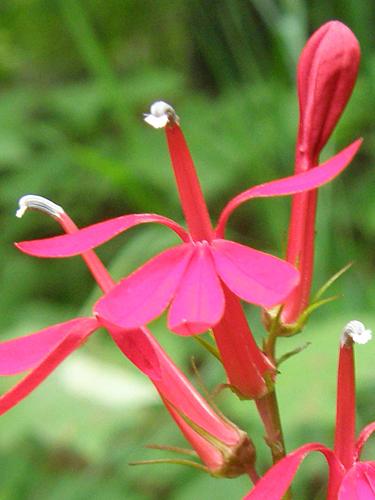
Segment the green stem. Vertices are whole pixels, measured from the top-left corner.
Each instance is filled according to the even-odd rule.
[[[273,463],[275,463],[285,456],[285,447],[277,399],[275,390],[273,390],[255,402],[264,426],[266,434],[265,439],[267,444],[270,448],[273,460]]]
[[[254,486],[257,482],[258,482],[260,478],[256,471],[254,467],[252,467],[248,466],[247,468],[246,466],[247,472],[247,473],[250,479]]]
[[[274,464],[281,460],[286,454],[285,444],[279,410],[275,385],[272,390],[263,397],[255,401],[259,415],[260,415],[266,433],[265,440],[271,451],[272,459]],[[264,350],[267,356],[274,362],[276,357],[276,342],[279,335],[279,321],[282,310],[281,307],[274,319],[267,339],[264,344]],[[292,496],[290,488],[284,496],[282,500],[290,500]]]
[[[263,397],[255,401],[256,403],[257,409],[263,423],[266,435],[265,436],[265,440],[271,451],[272,459],[274,464],[281,460],[286,454],[286,452],[277,399],[275,389],[274,389]],[[282,500],[290,500],[292,497],[291,492],[289,489],[284,496]]]
[[[272,322],[267,339],[264,343],[264,351],[270,360],[275,364],[276,360],[275,353],[276,345],[276,341],[279,335],[280,331],[280,319],[282,311],[282,306],[278,311]]]

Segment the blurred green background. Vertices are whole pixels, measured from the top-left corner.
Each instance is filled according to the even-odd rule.
[[[280,354],[309,339],[313,345],[281,367],[279,390],[288,450],[309,440],[332,444],[337,348],[340,331],[346,322],[356,317],[374,329],[375,288],[374,283],[375,206],[374,187],[375,131],[373,123],[375,104],[375,52],[373,32],[375,12],[369,0],[187,0],[2,0],[0,7],[0,116],[1,318],[1,339],[11,338],[87,312],[99,293],[80,259],[40,260],[19,254],[11,242],[59,233],[55,223],[38,213],[28,213],[21,221],[14,218],[18,197],[28,193],[43,195],[62,205],[80,226],[125,213],[153,211],[182,220],[162,132],[153,131],[142,122],[142,115],[153,101],[162,98],[176,107],[193,153],[213,218],[217,217],[224,201],[253,184],[291,174],[298,113],[294,79],[297,58],[310,33],[327,20],[338,18],[350,26],[361,43],[363,54],[359,80],[349,105],[323,155],[327,157],[361,135],[366,140],[352,167],[331,185],[321,190],[318,223],[315,289],[350,260],[354,266],[334,287],[343,297],[314,316],[302,337],[280,342]],[[0,499],[145,500],[238,499],[251,487],[247,478],[220,480],[175,465],[130,467],[128,461],[164,457],[165,453],[143,449],[147,443],[185,445],[147,381],[119,353],[103,331],[69,359],[28,399],[0,419]],[[240,209],[232,219],[231,235],[234,239],[283,256],[290,202],[283,200],[260,200]],[[117,279],[173,241],[165,229],[145,226],[117,238],[98,251]],[[191,339],[176,338],[166,331],[160,319],[152,329],[175,360],[192,376],[190,360],[193,354],[209,389],[223,381],[222,371]],[[375,348],[371,345],[357,348],[359,425],[374,420]],[[269,463],[258,419],[251,406],[224,392],[216,402],[230,417],[250,433],[259,448],[259,471]],[[310,457],[294,483],[297,499],[321,498],[326,469],[322,459]],[[248,309],[257,335],[262,336],[258,310]],[[5,390],[14,380],[2,379],[1,388]]]

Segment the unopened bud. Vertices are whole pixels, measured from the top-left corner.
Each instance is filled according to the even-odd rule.
[[[330,21],[317,30],[308,41],[300,57],[298,68],[298,88],[300,112],[300,121],[298,141],[298,149],[301,154],[305,154],[311,161],[316,161],[319,154],[329,138],[351,95],[357,75],[360,58],[360,49],[357,39],[349,28],[339,21]]]

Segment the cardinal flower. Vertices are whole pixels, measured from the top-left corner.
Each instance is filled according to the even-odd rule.
[[[169,306],[168,327],[176,333],[186,335],[201,333],[216,325],[223,316],[227,289],[246,302],[265,307],[271,307],[281,303],[298,283],[298,273],[292,265],[276,257],[224,238],[225,224],[233,210],[244,202],[253,198],[289,195],[314,189],[330,181],[348,165],[360,146],[360,139],[315,169],[254,187],[242,193],[229,202],[221,214],[217,228],[213,230],[187,147],[174,111],[169,105],[160,102],[153,105],[148,122],[166,124],[166,132],[189,232],[170,219],[154,214],[125,215],[83,228],[75,233],[39,240],[18,243],[17,247],[25,253],[41,257],[64,257],[77,255],[104,243],[116,235],[137,225],[149,222],[163,224],[173,230],[181,239],[183,243],[162,252],[120,282],[95,305],[95,312],[104,324],[114,324],[122,328],[131,329],[148,323],[159,315]]]
[[[357,75],[360,57],[360,48],[355,36],[347,26],[337,21],[330,21],[322,26],[311,36],[302,53],[299,61],[297,78],[300,114],[295,159],[295,172],[300,173],[316,167],[320,153],[333,131],[351,95]],[[297,266],[301,274],[301,280],[284,305],[282,316],[285,323],[294,323],[308,305],[313,271],[316,208],[317,204],[317,191],[313,190],[307,193],[297,194],[293,198],[289,230],[287,253],[287,261]]]
[[[175,462],[202,468],[214,476],[233,477],[246,473],[255,482],[257,478],[254,466],[255,460],[255,448],[247,434],[215,411],[202,397],[179,369],[168,356],[146,328],[124,331],[112,327],[109,332],[121,350],[152,382],[159,393],[166,408],[204,465],[184,459]],[[0,413],[7,411],[32,391],[69,354],[83,343],[95,329],[100,326],[96,318],[78,318],[59,324],[27,336],[0,343],[0,375],[10,375],[31,370],[23,380],[9,391],[0,397]],[[27,208],[35,209],[48,214],[54,218],[67,233],[74,233],[78,228],[60,206],[40,196],[29,195],[22,198],[17,215],[21,217]],[[113,280],[95,253],[91,250],[81,255],[98,284],[107,293],[114,285]],[[176,449],[175,451],[187,452],[187,450]]]
[[[334,449],[332,450],[319,443],[308,443],[289,454],[269,470],[243,500],[280,500],[290,485],[302,461],[309,453],[317,451],[324,455],[329,465],[328,500],[375,500],[375,461],[361,461],[360,456],[364,445],[375,429],[375,422],[367,425],[355,440],[355,394],[353,342],[363,344],[371,340],[371,333],[360,321],[352,321],[345,326],[340,346],[337,389],[337,405]]]
[[[260,398],[268,392],[276,371],[272,360],[268,359],[255,343],[239,299],[264,307],[271,307],[282,302],[298,283],[299,275],[292,265],[278,258],[224,238],[226,224],[231,213],[240,205],[251,198],[289,195],[314,189],[330,181],[348,165],[359,148],[361,141],[357,141],[314,170],[254,187],[242,193],[229,202],[222,212],[216,230],[212,228],[207,208],[191,156],[173,108],[164,102],[156,102],[145,120],[157,127],[164,127],[181,203],[189,232],[172,220],[156,214],[143,214],[125,215],[84,228],[72,234],[19,243],[18,248],[26,253],[41,257],[66,257],[85,253],[131,227],[150,222],[162,224],[173,230],[183,242],[160,253],[120,282],[98,301],[94,309],[97,317],[107,328],[116,327],[134,329],[153,320],[169,306],[168,327],[182,336],[201,333],[212,327],[215,338],[229,382],[243,398]]]

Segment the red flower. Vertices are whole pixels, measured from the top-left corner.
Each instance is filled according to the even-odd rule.
[[[365,329],[362,323],[353,320],[345,328],[341,342],[340,349],[337,383],[337,406],[334,451],[318,443],[309,443],[299,448],[282,459],[267,472],[243,500],[280,500],[290,485],[302,460],[311,452],[316,451],[323,453],[329,465],[328,500],[375,500],[375,462],[360,462],[360,455],[363,447],[369,437],[375,430],[375,421],[363,429],[356,441],[355,438],[355,394],[354,371],[353,342],[365,344],[371,337],[371,332]]]
[[[340,153],[314,170],[254,187],[242,193],[229,202],[222,212],[217,228],[213,230],[192,159],[174,111],[170,106],[164,103],[157,103],[152,106],[151,117],[164,123],[172,164],[189,233],[176,223],[164,217],[153,214],[140,214],[123,216],[90,226],[72,234],[17,244],[18,248],[27,253],[41,257],[65,257],[83,253],[107,241],[119,233],[139,224],[153,222],[164,224],[176,232],[184,243],[160,253],[114,287],[95,305],[95,312],[99,320],[109,328],[114,325],[121,328],[132,329],[147,323],[159,315],[170,305],[168,321],[169,328],[178,334],[187,335],[201,333],[212,327],[216,342],[230,383],[244,397],[259,398],[268,392],[266,374],[270,383],[276,373],[273,364],[259,349],[253,337],[240,303],[239,298],[264,307],[271,307],[282,302],[298,282],[298,273],[292,265],[272,256],[237,243],[223,239],[226,223],[233,210],[246,201],[258,197],[289,195],[316,188],[328,182],[341,172],[350,162],[360,146],[361,140],[355,142]]]
[[[132,329],[147,323],[159,315],[171,304],[168,323],[171,330],[182,335],[200,333],[219,323],[224,311],[224,292],[227,287],[242,300],[269,308],[282,302],[298,282],[298,274],[293,266],[280,259],[237,243],[223,239],[226,222],[233,211],[244,202],[257,197],[285,196],[317,188],[333,179],[348,165],[359,148],[361,141],[357,140],[343,151],[313,170],[253,187],[237,196],[227,204],[220,217],[216,230],[209,229],[208,223],[199,225],[196,210],[203,206],[192,182],[177,182],[187,202],[183,204],[190,233],[171,220],[155,214],[144,214],[126,215],[86,227],[72,234],[39,240],[17,243],[17,247],[25,253],[40,257],[66,257],[80,254],[98,246],[131,227],[148,222],[163,224],[175,231],[182,240],[182,244],[162,252],[119,283],[96,304],[95,309],[97,315],[104,324],[111,323],[123,328]],[[193,167],[179,125],[174,122],[166,128],[171,150],[175,156],[172,160],[180,166],[181,177],[190,179],[186,172]]]
[[[318,443],[308,443],[289,454],[276,464],[265,474],[251,491],[244,498],[244,500],[280,500],[288,489],[303,459],[310,453],[316,451],[322,453],[325,457],[329,466],[329,480],[328,485],[327,500],[375,500],[375,462],[367,462],[355,461],[352,466],[347,469],[343,465],[332,450]],[[363,433],[368,433],[368,428],[364,428],[357,442],[356,453],[360,452],[359,442]],[[375,429],[375,422],[368,426],[373,433]]]
[[[235,425],[215,412],[190,383],[183,373],[179,370],[146,328],[125,331],[112,326],[108,330],[115,342],[124,354],[148,377],[159,393],[167,409],[210,473],[218,476],[233,477],[247,472],[254,481],[257,476],[254,468],[255,456],[255,449],[249,437]],[[0,375],[11,375],[28,370],[32,370],[24,379],[9,391],[0,397],[0,413],[4,413],[19,402],[43,381],[70,353],[81,345],[95,329],[101,327],[95,318],[77,318],[64,323],[52,326],[34,334],[0,343]],[[77,227],[61,207],[41,197],[31,195],[22,198],[17,215],[21,217],[28,208],[38,209],[52,216],[63,228],[66,232],[72,234],[77,231]],[[101,289],[106,293],[114,286],[114,282],[101,262],[93,251],[89,250],[82,256]]]

